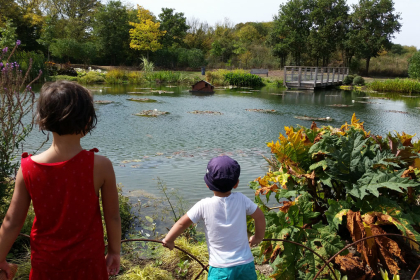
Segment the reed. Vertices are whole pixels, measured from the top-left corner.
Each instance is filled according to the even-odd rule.
[[[231,85],[236,86],[240,86],[259,87],[264,85],[264,84],[261,77],[257,75],[248,73],[235,73],[231,72],[224,75],[225,80]]]
[[[420,82],[416,80],[410,79],[391,79],[383,81],[376,80],[368,84],[368,88],[375,91],[385,92],[408,93],[420,93]]]
[[[241,74],[245,74],[246,73],[245,71],[241,69],[231,70],[222,69],[219,69],[215,70],[206,72],[206,80],[210,83],[214,85],[219,85],[217,86],[224,85],[229,85],[229,82],[225,79],[225,75],[229,73]]]
[[[115,69],[106,73],[105,78],[106,83],[111,84],[121,84],[127,81],[127,74],[125,71],[117,69]]]

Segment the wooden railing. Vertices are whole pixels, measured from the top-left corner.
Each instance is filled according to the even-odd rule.
[[[289,88],[291,87],[304,88],[313,88],[326,87],[332,85],[336,85],[342,83],[345,78],[349,73],[349,68],[343,67],[320,67],[292,66],[284,67],[284,85]]]

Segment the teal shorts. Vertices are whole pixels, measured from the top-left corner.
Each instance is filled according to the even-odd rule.
[[[218,268],[210,266],[209,270],[208,279],[209,280],[257,280],[257,276],[256,274],[254,262],[252,262],[247,264],[230,267],[224,268]]]

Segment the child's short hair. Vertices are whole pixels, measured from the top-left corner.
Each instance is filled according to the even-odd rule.
[[[88,90],[82,86],[76,83],[67,81],[55,81],[57,82],[47,83],[43,85],[38,101],[37,114],[36,120],[41,130],[45,130],[55,132],[60,135],[77,134],[81,134],[85,135],[89,132],[96,126],[97,120],[92,96]]]

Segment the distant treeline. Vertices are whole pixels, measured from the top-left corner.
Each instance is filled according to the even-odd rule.
[[[18,39],[22,41],[19,57],[24,61],[31,56],[34,60],[35,68],[42,68],[45,61],[52,61],[56,63],[81,63],[82,64],[140,66],[142,57],[147,57],[158,67],[169,69],[195,69],[205,65],[212,68],[264,68],[277,69],[285,65],[316,65],[320,66],[335,65],[349,66],[356,72],[369,69],[372,58],[386,55],[403,56],[418,51],[415,47],[410,48],[392,44],[391,39],[401,28],[401,15],[394,10],[393,0],[359,0],[359,3],[350,7],[345,0],[290,0],[280,6],[278,14],[265,22],[251,22],[234,24],[227,20],[212,26],[195,18],[187,19],[183,13],[170,8],[162,8],[161,13],[156,16],[142,6],[135,7],[117,0],[112,0],[104,4],[97,0],[2,0],[0,7],[0,47],[12,47]],[[406,69],[407,59],[403,58],[402,68]]]

